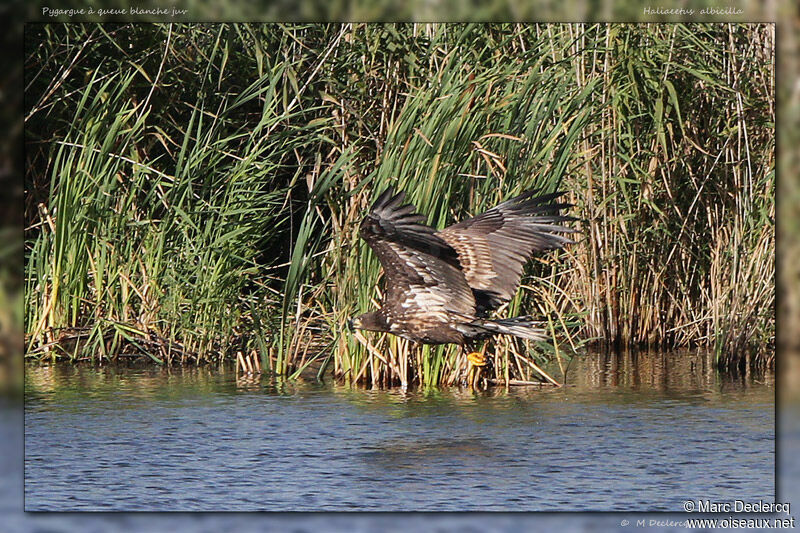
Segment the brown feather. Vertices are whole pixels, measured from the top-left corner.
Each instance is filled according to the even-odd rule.
[[[535,197],[531,190],[482,214],[439,231],[425,224],[425,217],[417,213],[412,204],[404,205],[405,194],[389,187],[379,196],[362,222],[358,232],[376,254],[385,272],[384,302],[380,310],[357,317],[358,328],[385,331],[416,341],[430,344],[451,343],[463,344],[471,340],[495,334],[507,334],[535,340],[543,338],[543,332],[535,327],[529,317],[485,321],[477,316],[508,301],[517,290],[524,265],[535,251],[561,247],[572,241],[555,233],[574,231],[558,224],[574,219],[558,214],[567,205],[551,203],[559,194]]]
[[[558,213],[569,204],[548,203],[564,193],[556,193],[536,197],[534,191],[529,191],[497,206],[482,214],[450,226],[437,234],[457,251],[462,261],[462,269],[469,285],[475,290],[487,296],[488,301],[478,303],[486,307],[480,311],[495,309],[512,298],[518,289],[524,266],[536,252],[563,247],[573,241],[556,233],[568,233],[576,231],[559,224],[575,219]]]

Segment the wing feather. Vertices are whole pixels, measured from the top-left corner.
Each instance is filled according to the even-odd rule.
[[[562,224],[577,219],[560,214],[560,210],[568,208],[570,204],[554,202],[565,193],[561,192],[536,196],[538,191],[532,190],[500,204],[484,213],[441,230],[438,235],[458,252],[467,282],[478,297],[479,311],[494,309],[513,298],[519,285],[524,266],[535,252],[564,247],[574,241],[558,233],[571,233],[577,231]]]
[[[403,205],[404,192],[397,193],[390,187],[380,195],[361,224],[359,233],[377,255],[384,270],[385,295],[384,307],[392,307],[395,314],[403,314],[405,318],[428,313],[443,315],[449,312],[475,314],[475,298],[458,261],[458,254],[454,248],[438,235],[435,229],[422,223],[426,219],[417,213],[413,205]]]
[[[422,253],[436,257],[456,268],[460,268],[458,253],[443,239],[438,235],[435,229],[423,223],[427,218],[417,213],[413,205],[402,205],[405,198],[405,192],[395,193],[393,188],[389,186],[378,198],[372,206],[369,213],[361,223],[359,233],[371,245],[370,240],[380,240],[390,242],[401,243],[404,247],[417,250]]]

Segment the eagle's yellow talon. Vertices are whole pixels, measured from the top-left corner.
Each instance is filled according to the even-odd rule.
[[[478,352],[472,352],[467,355],[467,359],[471,365],[481,367],[487,365],[487,359],[484,353]]]
[[[472,389],[480,389],[479,384],[481,380],[481,376],[482,368],[487,365],[488,361],[484,353],[480,352],[471,352],[467,354],[468,363],[469,361],[467,376],[467,382]]]

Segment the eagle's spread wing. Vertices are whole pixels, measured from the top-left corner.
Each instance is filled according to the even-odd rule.
[[[523,268],[534,252],[562,247],[573,242],[569,239],[555,233],[567,233],[577,231],[559,224],[576,219],[559,214],[560,209],[570,207],[567,203],[550,203],[564,193],[548,194],[536,197],[536,191],[528,191],[497,206],[484,213],[441,230],[437,235],[457,251],[462,269],[469,285],[474,290],[479,311],[495,309],[513,297],[519,285]]]
[[[424,224],[425,217],[416,213],[413,205],[403,205],[405,193],[397,193],[390,187],[380,195],[361,224],[359,233],[377,255],[385,273],[384,309],[408,318],[415,314],[438,314],[437,319],[441,320],[448,311],[472,315],[475,311],[475,298],[459,266],[459,256],[455,249],[437,234],[436,230]]]

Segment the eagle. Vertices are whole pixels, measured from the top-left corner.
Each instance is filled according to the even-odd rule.
[[[578,231],[563,224],[577,219],[560,213],[573,205],[557,201],[565,192],[541,194],[536,190],[530,190],[510,199],[483,213],[440,230],[426,224],[426,217],[418,213],[413,205],[405,203],[405,193],[390,186],[379,195],[360,225],[359,233],[377,256],[384,270],[384,296],[381,308],[359,315],[348,322],[351,328],[390,333],[418,343],[469,345],[495,335],[508,335],[531,340],[547,340],[545,331],[536,327],[532,317],[490,318],[490,313],[511,299],[517,291],[525,265],[536,252],[561,248],[574,242],[564,235]],[[470,353],[470,361],[478,365],[485,364],[482,354]]]

